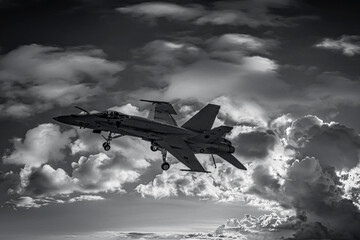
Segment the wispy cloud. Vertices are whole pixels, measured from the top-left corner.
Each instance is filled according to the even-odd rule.
[[[272,13],[271,9],[281,9],[289,6],[294,2],[290,0],[282,1],[277,0],[265,1],[255,0],[257,1],[241,1],[223,2],[219,1],[214,3],[212,7],[207,9],[200,5],[194,4],[190,5],[179,5],[174,3],[158,2],[148,2],[117,8],[117,11],[124,13],[146,18],[148,20],[164,17],[171,20],[186,21],[190,21],[198,25],[212,24],[213,25],[246,25],[253,28],[256,28],[260,26],[290,26],[299,19],[289,18]]]
[[[359,55],[360,53],[360,36],[352,35],[344,35],[337,39],[326,38],[324,39],[319,43],[315,44],[315,47],[332,50],[342,52],[342,54],[346,55],[347,56],[352,56]]]

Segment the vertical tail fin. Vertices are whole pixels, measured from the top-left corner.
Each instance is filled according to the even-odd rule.
[[[212,104],[208,104],[195,115],[184,124],[183,123],[182,127],[196,132],[203,132],[211,129],[220,108],[220,106]]]

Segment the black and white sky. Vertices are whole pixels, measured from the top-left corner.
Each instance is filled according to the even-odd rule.
[[[281,239],[360,239],[360,77],[360,56],[359,5],[348,1],[243,0],[233,1],[192,1],[38,0],[0,0],[0,206],[0,239],[108,239]],[[236,145],[235,155],[248,167],[248,171],[240,171],[218,158],[216,170],[208,155],[198,155],[199,160],[211,174],[179,172],[183,166],[170,156],[172,167],[166,173],[160,170],[160,155],[149,150],[149,144],[135,138],[125,137],[114,141],[110,153],[102,150],[102,138],[88,130],[61,125],[52,120],[54,116],[77,113],[76,106],[96,111],[111,109],[134,115],[147,116],[147,106],[138,99],[170,100],[178,112],[177,121],[183,123],[209,102],[222,106],[215,126],[224,124],[235,127],[227,137]]]

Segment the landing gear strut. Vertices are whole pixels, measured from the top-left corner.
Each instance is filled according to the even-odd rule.
[[[166,160],[167,151],[163,149],[161,150],[162,156],[162,158],[163,162],[161,166],[162,170],[166,171],[167,170],[170,168],[170,165]]]
[[[112,136],[112,132],[109,132],[109,133],[108,137],[106,137],[102,135],[102,136],[105,140],[104,144],[103,142],[103,147],[105,151],[109,151],[111,148],[110,143],[114,138],[118,138],[122,136],[121,134],[114,136]]]

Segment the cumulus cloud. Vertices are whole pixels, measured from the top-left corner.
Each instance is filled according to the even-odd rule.
[[[38,167],[42,164],[51,161],[60,161],[65,158],[65,154],[63,150],[67,148],[71,141],[71,138],[75,137],[75,130],[61,131],[59,126],[54,124],[49,123],[47,124],[42,124],[34,128],[29,130],[26,134],[24,139],[18,138],[13,139],[14,148],[12,152],[8,155],[3,156],[3,162],[9,164],[14,164],[31,166]]]
[[[179,162],[171,166],[170,170],[157,175],[153,180],[146,184],[141,184],[136,187],[136,189],[143,197],[150,196],[157,199],[166,197],[193,196],[206,200],[229,201],[243,199],[242,193],[245,186],[242,184],[243,176],[239,175],[239,171],[228,164],[226,163],[218,163],[216,169],[213,169],[211,175],[187,173],[179,174],[180,170],[184,167]],[[206,159],[205,165],[209,167],[210,159]]]
[[[357,166],[360,160],[360,137],[354,130],[345,126],[335,123],[323,123],[323,121],[314,116],[306,116],[296,120],[292,124],[287,130],[289,141],[293,146],[300,147],[299,152],[302,156],[313,156],[317,158],[323,167],[334,167],[338,170],[346,169],[349,170]]]
[[[236,153],[243,156],[247,158],[251,158],[264,159],[269,153],[269,151],[273,150],[275,145],[278,140],[277,135],[273,131],[269,130],[263,131],[259,130],[257,131],[246,132],[240,133],[234,140],[233,138],[233,143],[236,148]]]
[[[117,80],[117,74],[125,68],[123,63],[107,61],[104,51],[90,47],[85,47],[63,48],[33,44],[19,47],[2,56],[0,60],[0,79],[3,83],[0,88],[1,94],[5,98],[6,102],[0,105],[2,116],[25,117],[51,108],[56,105],[61,106],[71,105],[75,102],[85,102],[102,92],[105,88],[114,84]]]
[[[123,183],[139,181],[139,171],[145,169],[150,165],[148,161],[154,161],[159,158],[158,154],[151,152],[147,143],[135,138],[128,138],[113,142],[111,152],[103,153],[102,145],[103,139],[89,130],[79,129],[75,130],[61,131],[58,125],[50,124],[42,124],[37,127],[29,130],[24,138],[14,140],[14,149],[2,157],[4,164],[13,164],[25,166],[17,172],[0,173],[0,189],[4,196],[0,201],[4,202],[22,196],[36,199],[34,206],[47,204],[58,201],[66,202],[63,196],[77,193],[124,192]],[[136,115],[143,114],[139,109],[131,105],[124,105],[117,108],[132,112]],[[77,162],[63,162],[58,166],[72,165],[64,168],[53,168],[52,163],[60,161],[73,159],[78,156]],[[71,152],[73,156],[65,159],[66,154]],[[23,206],[15,200],[10,202],[16,205]],[[43,200],[50,197],[54,200]]]
[[[321,42],[316,44],[315,47],[337,51],[339,51],[343,54],[347,56],[354,56],[360,54],[360,36],[352,35],[342,35],[340,38],[336,39],[326,38],[321,41]]]
[[[210,168],[208,159],[200,157],[200,161],[212,172],[210,176],[190,174],[186,172],[182,177],[178,173],[179,163],[173,164],[171,169],[156,176],[154,180],[146,184],[140,184],[136,189],[143,197],[150,196],[155,198],[172,197],[195,196],[203,200],[228,201],[244,201],[249,205],[260,206],[264,209],[274,209],[296,213],[291,224],[283,225],[284,228],[299,230],[294,236],[295,238],[300,236],[302,229],[316,225],[318,220],[328,236],[349,236],[344,239],[356,239],[360,236],[356,226],[359,224],[359,189],[355,164],[359,164],[359,155],[357,143],[359,136],[350,129],[335,123],[327,123],[315,116],[309,115],[299,119],[293,119],[286,115],[281,117],[268,124],[277,130],[276,132],[255,127],[245,126],[241,127],[239,131],[231,134],[232,138],[242,135],[256,139],[256,141],[249,141],[250,146],[256,146],[258,142],[263,142],[264,151],[257,155],[263,161],[254,161],[248,167],[248,171],[239,175],[233,167],[227,168],[227,163],[218,163],[218,169]],[[312,145],[319,151],[309,152],[307,148]],[[224,224],[219,230],[221,235],[226,228]],[[228,223],[240,225],[235,220]],[[330,154],[326,154],[329,150],[325,146],[331,147]],[[260,226],[254,224],[248,226]],[[295,151],[290,149],[295,147]],[[300,158],[296,159],[296,154]],[[325,147],[316,147],[321,145]]]
[[[118,192],[124,192],[124,189],[122,187],[123,183],[128,182],[134,182],[138,179],[139,175],[136,171],[132,170],[125,170],[121,168],[120,160],[115,158],[109,158],[105,153],[100,153],[95,155],[91,155],[87,158],[82,156],[77,163],[72,163],[73,172],[72,175],[76,181],[82,192],[95,193],[103,191]]]
[[[207,9],[198,5],[180,5],[172,3],[160,2],[151,2],[136,4],[119,8],[116,10],[124,14],[130,14],[148,19],[162,18],[167,18],[171,20],[186,21],[190,21],[198,25],[210,24],[215,25],[245,25],[254,28],[261,26],[291,26],[296,19],[287,18],[283,16],[274,14],[271,10],[276,8],[281,9],[289,6],[293,1],[280,1],[276,0],[268,1],[257,1],[225,2],[217,2],[213,4],[213,6]]]
[[[1,175],[1,180],[0,185],[2,192],[5,192],[3,187],[8,187],[7,192],[8,198],[2,199],[1,200],[19,207],[29,208],[34,207],[38,207],[52,203],[69,203],[81,201],[103,200],[103,197],[96,195],[84,195],[69,197],[70,195],[79,194],[97,194],[101,192],[114,192],[123,193],[127,192],[123,188],[123,184],[137,181],[139,177],[139,173],[134,170],[123,169],[121,166],[121,160],[113,157],[108,157],[104,152],[86,157],[82,157],[76,162],[72,162],[71,167],[71,175],[61,168],[55,169],[49,165],[45,164],[39,167],[26,167],[22,169],[19,174],[8,173]]]
[[[292,198],[292,203],[295,208],[312,214],[321,219],[324,223],[328,223],[331,228],[338,232],[344,232],[353,237],[349,239],[355,239],[359,237],[360,233],[357,226],[360,224],[359,209],[355,206],[351,200],[345,199],[343,197],[343,191],[340,181],[333,168],[328,168],[322,167],[317,159],[313,158],[306,158],[300,161],[295,161],[288,170],[288,177],[284,184],[284,191],[288,196]]]

